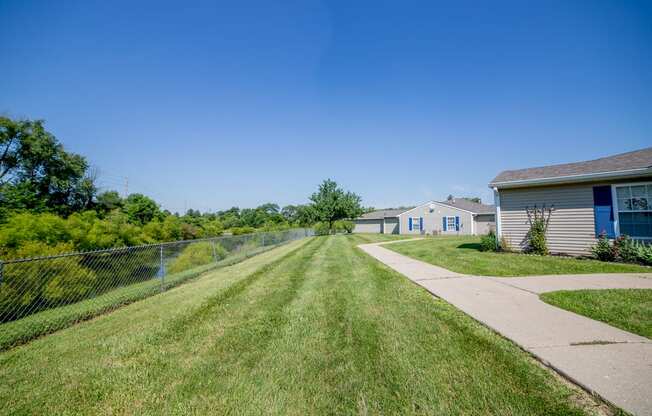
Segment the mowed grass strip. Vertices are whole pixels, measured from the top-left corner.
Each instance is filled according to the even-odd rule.
[[[582,259],[554,256],[546,256],[528,255],[517,253],[480,252],[480,237],[474,236],[465,236],[455,237],[441,236],[414,241],[387,245],[386,248],[416,259],[436,265],[458,273],[480,276],[502,276],[506,277],[536,275],[603,273],[652,273],[652,268],[640,265],[604,262],[588,259]]]
[[[598,290],[559,291],[544,293],[540,297],[543,301],[566,310],[597,320],[601,321],[624,330],[652,339],[652,289],[602,289]]]
[[[527,354],[446,303],[437,299],[355,248],[356,237],[330,236],[294,243],[210,275],[159,296],[133,304],[111,314],[43,338],[0,355],[0,399],[4,404],[0,413],[39,414],[395,414],[513,414],[580,415],[587,411],[574,405],[578,393],[561,384],[551,373],[535,364]]]

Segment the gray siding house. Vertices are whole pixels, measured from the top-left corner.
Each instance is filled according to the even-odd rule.
[[[412,208],[374,211],[363,215],[354,220],[355,225],[354,232],[359,233],[411,234],[475,235],[484,234],[495,227],[495,211],[493,206],[486,205],[477,203],[464,198],[459,198],[443,202],[431,201]]]
[[[601,233],[613,238],[625,234],[637,239],[647,240],[652,239],[652,148],[635,151],[589,161],[507,171],[502,172],[488,184],[494,192],[497,234],[505,238],[513,249],[524,249],[529,225],[526,208],[546,206],[553,207],[547,235],[549,250],[555,254],[587,255]]]

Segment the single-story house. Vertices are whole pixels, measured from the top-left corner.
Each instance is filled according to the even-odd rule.
[[[552,209],[547,234],[548,247],[553,254],[587,255],[601,233],[613,238],[624,235],[643,240],[652,239],[652,147],[640,150],[588,161],[500,172],[488,186],[494,190],[497,234],[505,239],[512,248],[521,249],[526,248],[526,234],[530,228],[526,209],[545,206]]]
[[[478,203],[465,198],[457,198],[441,202],[430,201],[413,208],[380,210],[367,213],[354,220],[355,227],[353,232],[360,233],[413,234],[476,235],[485,234],[491,229],[495,227],[495,210],[493,206]]]

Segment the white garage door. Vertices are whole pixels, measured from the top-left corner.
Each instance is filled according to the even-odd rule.
[[[382,229],[382,220],[356,220],[355,224],[354,233],[381,233]]]

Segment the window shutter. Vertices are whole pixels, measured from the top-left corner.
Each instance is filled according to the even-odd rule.
[[[445,216],[443,218],[442,216],[443,223],[442,231],[443,229],[443,231],[447,231],[447,217]]]
[[[420,217],[419,220],[419,230],[422,231],[423,229],[423,217]]]
[[[595,236],[597,237],[604,232],[608,238],[615,238],[614,219],[612,196],[611,187],[607,185],[608,186],[599,186],[593,187],[594,210],[595,226]]]
[[[460,218],[461,217],[457,216],[455,218],[455,230],[458,231],[459,231],[460,227]]]
[[[413,222],[412,217],[409,217],[408,220],[408,227],[409,231],[412,231],[413,229]]]

